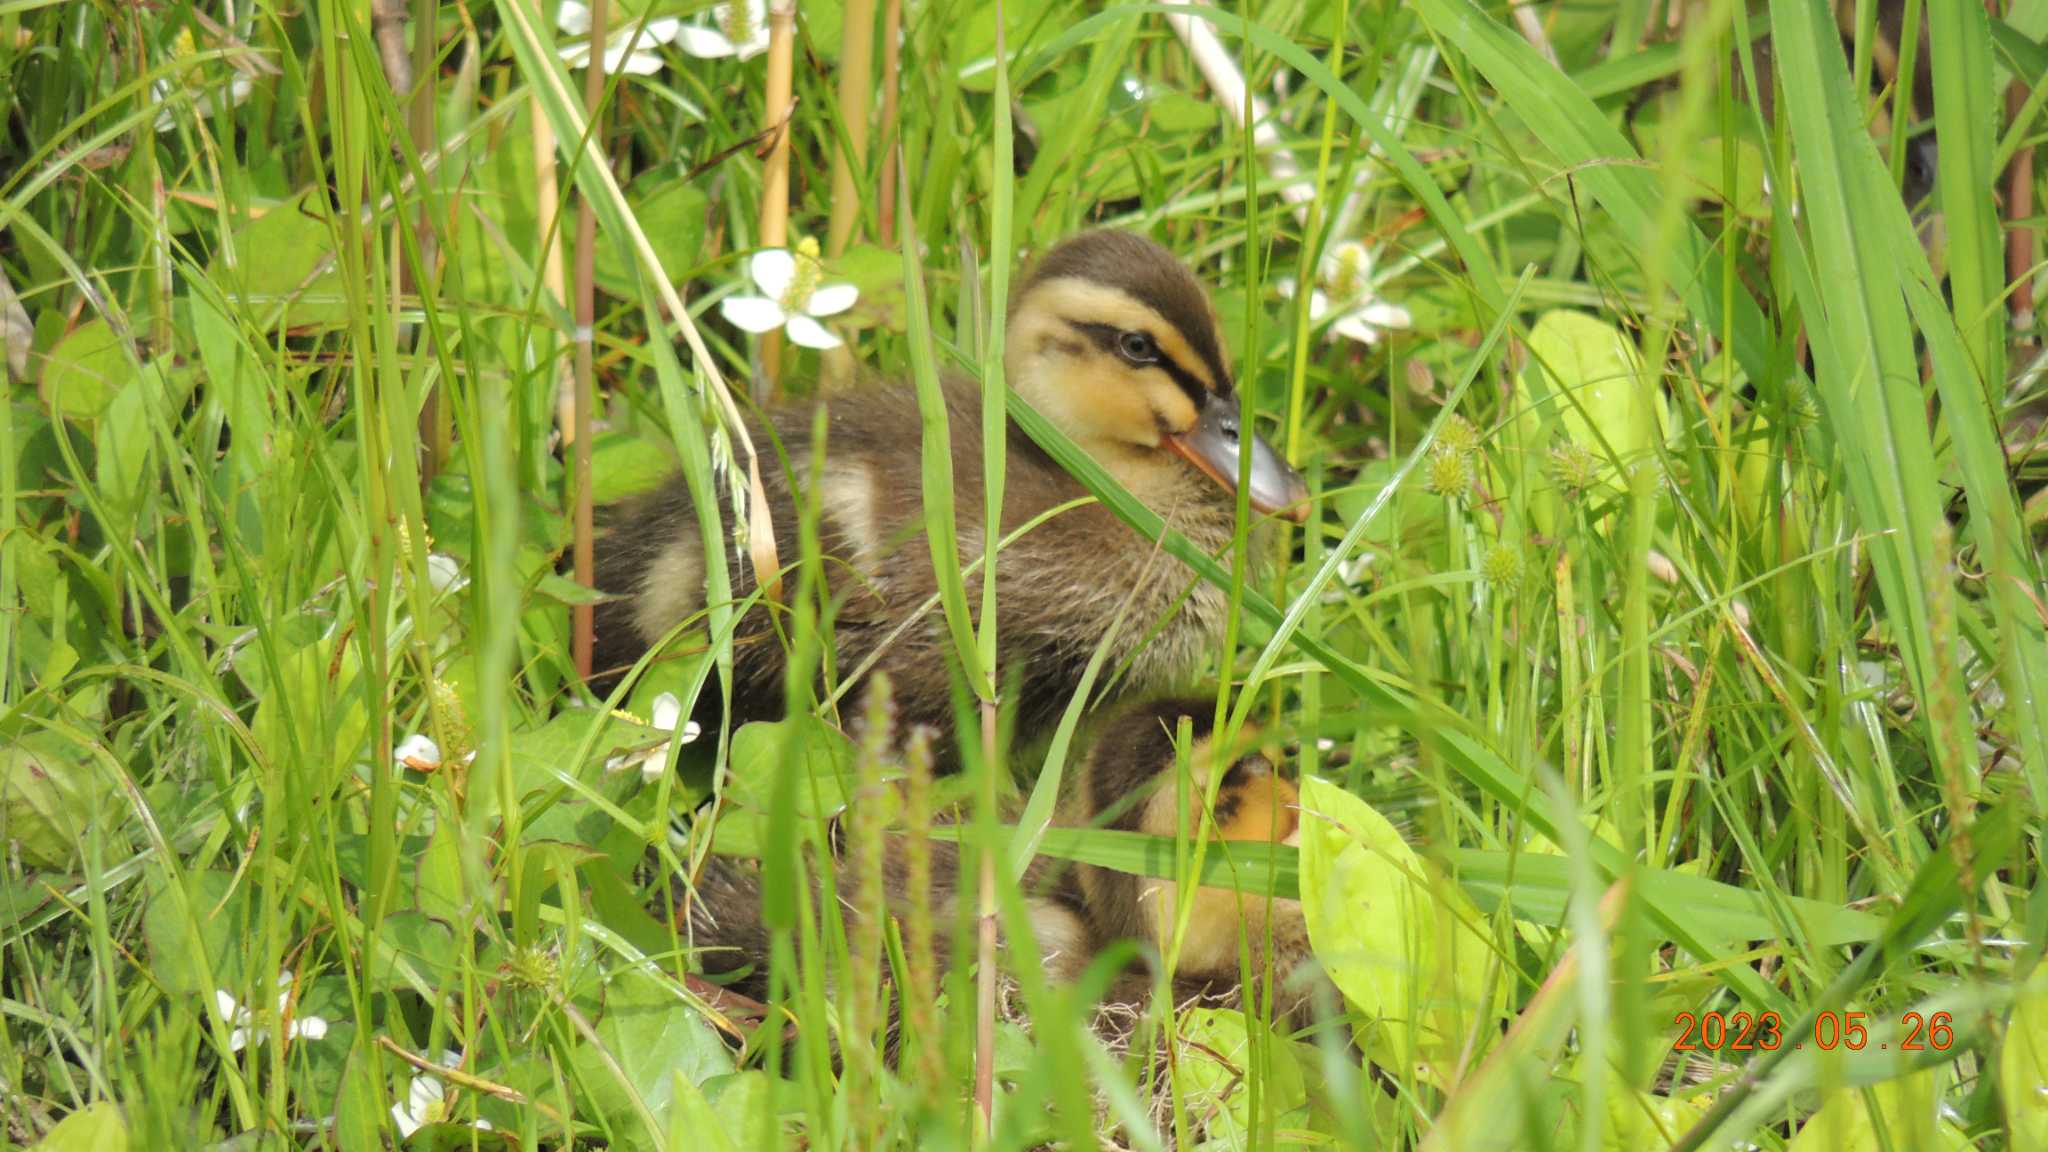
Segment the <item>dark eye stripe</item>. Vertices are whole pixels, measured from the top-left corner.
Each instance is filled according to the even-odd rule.
[[[1211,394],[1199,377],[1190,372],[1155,342],[1156,360],[1150,365],[1164,370],[1198,410],[1204,406]],[[1107,354],[1119,355],[1118,340],[1122,330],[1113,325],[1068,320],[1069,326],[1086,335]],[[1227,388],[1222,394],[1228,396]]]

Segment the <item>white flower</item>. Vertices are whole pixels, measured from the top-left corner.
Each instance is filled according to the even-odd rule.
[[[251,1044],[260,1045],[270,1033],[251,1009],[237,1002],[228,991],[220,989],[216,991],[216,1009],[223,1021],[231,1026],[229,1045],[231,1051],[238,1052]],[[328,1031],[328,1020],[315,1015],[289,1016],[293,975],[289,970],[280,972],[275,985],[279,989],[275,1014],[286,1021],[286,1040],[308,1039],[315,1040],[323,1038]]]
[[[411,1077],[406,1100],[391,1107],[391,1114],[402,1138],[408,1138],[421,1127],[449,1120],[451,1112],[446,1099],[446,1091],[439,1077],[427,1074]],[[463,1060],[460,1052],[443,1051],[439,1063],[449,1068],[458,1068]],[[481,1130],[490,1130],[492,1126],[487,1120],[477,1119],[472,1125]]]
[[[399,766],[429,773],[441,766],[443,757],[438,745],[429,737],[422,733],[415,733],[407,737],[394,751],[394,759]]]
[[[237,71],[228,84],[229,107],[237,107],[246,101],[253,88],[253,80]],[[152,99],[160,105],[171,104],[175,94],[181,90],[166,78],[157,80],[152,87]],[[202,91],[192,99],[192,107],[195,115],[201,117],[212,116],[214,108],[213,93]],[[154,129],[160,134],[172,131],[178,123],[171,107],[165,107],[155,120]]]
[[[469,578],[462,572],[458,561],[453,557],[444,553],[432,552],[426,559],[426,567],[429,586],[437,593],[444,593],[461,589],[469,583]]]
[[[681,27],[675,39],[679,47],[688,54],[701,58],[720,58],[731,56],[743,61],[766,50],[771,40],[765,0],[745,0],[740,3],[723,3],[715,5],[710,9],[711,25],[688,24]]]
[[[859,295],[854,285],[846,283],[820,284],[823,272],[815,239],[806,236],[793,251],[767,248],[754,254],[748,267],[761,296],[729,296],[719,303],[722,315],[739,328],[758,335],[783,327],[795,343],[819,350],[839,347],[842,341],[817,321],[852,308]]]
[[[1410,327],[1413,318],[1405,308],[1385,301],[1374,295],[1371,254],[1357,241],[1346,241],[1325,254],[1318,266],[1318,286],[1310,290],[1309,309],[1312,322],[1320,323],[1335,308],[1339,314],[1329,325],[1328,338],[1342,337],[1366,344],[1376,343],[1384,330]],[[1292,278],[1283,278],[1276,283],[1283,296],[1294,297],[1298,289]]]
[[[607,36],[604,65],[607,74],[651,75],[665,68],[665,61],[656,49],[675,40],[683,24],[676,18],[647,19],[643,16],[639,21],[628,20],[623,26],[610,29]],[[591,13],[587,6],[578,0],[564,0],[557,14],[557,26],[565,34],[583,38],[580,42],[562,47],[559,51],[560,58],[571,68],[587,68],[590,56],[588,37],[591,27]]]
[[[680,699],[672,693],[663,692],[652,702],[649,726],[657,730],[674,734],[672,740],[665,740],[646,748],[614,756],[606,761],[606,770],[614,771],[633,766],[639,766],[644,781],[651,783],[659,779],[667,765],[669,747],[672,742],[687,744],[695,742],[701,735],[701,726],[694,721],[684,721]]]

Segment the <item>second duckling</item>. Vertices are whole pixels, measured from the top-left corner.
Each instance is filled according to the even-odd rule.
[[[1211,738],[1212,700],[1170,699],[1125,708],[1106,719],[1061,808],[1059,824],[1164,836],[1194,835],[1215,772],[1214,830],[1221,840],[1295,844],[1299,827],[1296,788],[1261,751],[1221,749]],[[1074,982],[1105,949],[1123,941],[1139,941],[1155,959],[1169,953],[1182,908],[1176,882],[1040,857],[1032,862],[1021,881],[1034,945],[1044,972],[1057,982]],[[1195,892],[1169,980],[1176,1002],[1232,1000],[1239,989],[1242,954],[1257,972],[1270,966],[1278,1014],[1305,1024],[1312,995],[1310,943],[1298,900],[1205,885]],[[740,989],[757,996],[765,992],[769,945],[760,917],[758,876],[747,864],[715,856],[696,884],[686,924],[707,972],[740,975]],[[975,891],[950,841],[933,840],[930,888],[911,892],[899,835],[892,833],[883,862],[883,908],[899,920],[916,905],[938,929],[939,968],[949,967],[946,949],[950,931]],[[1109,1000],[1121,1004],[1141,1004],[1155,983],[1149,966],[1139,966],[1111,984]],[[1184,717],[1191,727],[1185,780],[1179,775],[1177,728]],[[855,917],[854,895],[842,873],[840,915]]]

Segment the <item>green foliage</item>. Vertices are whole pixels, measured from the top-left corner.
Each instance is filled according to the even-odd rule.
[[[991,819],[938,828],[937,887],[990,852],[1015,986],[996,1018],[993,1147],[1845,1149],[2047,1147],[2040,796],[2048,792],[2048,663],[2035,321],[2040,221],[2008,187],[2008,162],[2039,145],[2048,101],[2048,9],[1947,0],[1829,5],[1271,2],[1204,6],[904,0],[896,123],[838,99],[850,4],[801,4],[793,56],[791,243],[852,212],[854,242],[824,269],[860,295],[831,325],[848,352],[769,348],[719,318],[762,234],[766,60],[688,57],[662,24],[652,72],[610,79],[596,127],[552,1],[263,4],[0,4],[0,946],[0,1118],[9,1147],[724,1149],[970,1146],[977,1004],[965,966],[912,987],[913,926],[971,956],[971,901],[923,901],[871,944],[851,929],[851,873],[802,882],[863,796],[854,682],[819,679],[835,640],[813,525],[787,525],[782,602],[735,597],[750,457],[733,420],[747,399],[857,398],[871,373],[915,381],[926,441],[919,498],[942,591],[931,603],[970,702],[1006,716],[992,567],[974,562],[1010,449],[1002,413],[1171,564],[1232,593],[1218,714],[1301,772],[1299,847],[1144,836],[1053,821],[1090,739],[1086,694],[1121,680],[1104,644],[1057,732],[1017,734],[998,774],[941,782],[930,806]],[[1248,562],[1200,553],[1002,381],[1003,313],[1032,252],[1093,223],[1148,232],[1211,284],[1249,411],[1315,482],[1309,528],[1251,533]],[[1115,1028],[1040,972],[1015,883],[1035,857],[1298,901],[1337,1020],[1276,1014],[1305,990],[1247,955],[1246,1007],[1152,1005]],[[607,701],[574,676],[571,468],[555,418],[575,358],[578,213],[593,212],[594,494],[601,505],[685,474],[707,549],[703,613]],[[706,983],[677,909],[713,852],[761,858],[776,937],[764,1017]],[[690,736],[652,724],[661,693],[715,715],[746,610],[773,613],[792,658],[797,715]],[[986,388],[985,507],[961,501],[938,388],[949,371]],[[1671,1051],[1679,1015],[1769,1013],[1792,1049]],[[855,114],[872,128],[850,205],[828,203],[826,174]],[[1887,80],[1892,16],[1924,24],[1923,84]],[[1232,66],[1269,113],[1258,143],[1208,79]],[[689,0],[610,5],[708,30],[732,9]],[[1863,1051],[1816,1051],[1815,1022],[1854,1012],[1870,1025]],[[1902,198],[1915,142],[1939,143],[1929,205]],[[1906,1015],[1946,1014],[1948,1042],[1911,1051]],[[1169,16],[1216,35],[1224,55],[1197,63]],[[892,1049],[860,997],[901,1009]],[[763,472],[810,467],[757,441]]]

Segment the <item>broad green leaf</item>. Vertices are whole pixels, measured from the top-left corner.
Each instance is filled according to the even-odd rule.
[[[1890,1152],[1897,1149],[1913,1149],[1917,1152],[1970,1152],[1974,1144],[1959,1130],[1941,1117],[1940,1087],[1948,1068],[1938,1067],[1859,1089],[1840,1089],[1829,1094],[1820,1110],[1808,1119],[1788,1146],[1786,1152]],[[2015,1143],[2014,1149],[2030,1146]]]
[[[1527,344],[1531,359],[1522,372],[1521,411],[1526,443],[1539,447],[1553,439],[1540,431],[1553,428],[1581,447],[1625,469],[1660,443],[1669,425],[1668,404],[1653,375],[1646,371],[1634,344],[1610,323],[1585,313],[1561,309],[1543,313],[1530,331]],[[1619,488],[1614,472],[1604,472],[1609,485]]]
[[[73,1112],[49,1131],[35,1147],[40,1152],[125,1152],[129,1146],[128,1131],[119,1106],[111,1101],[99,1101]]]
[[[40,378],[40,395],[52,411],[74,419],[98,417],[115,396],[123,392],[135,377],[135,363],[121,338],[103,318],[92,318],[65,335],[50,351]]]
[[[1268,1025],[1239,1009],[1196,1008],[1183,1013],[1178,1019],[1181,1102],[1193,1116],[1205,1119],[1204,1149],[1231,1150],[1273,1146],[1259,1135],[1300,1129],[1308,1114],[1308,1095],[1301,1069],[1288,1050],[1290,1042]],[[1252,1112],[1253,1097],[1246,1081],[1259,1077],[1258,1114]],[[1252,1029],[1263,1033],[1255,1044]],[[1295,1147],[1294,1141],[1283,1141],[1279,1146]]]
[[[250,959],[246,932],[249,926],[246,889],[235,888],[229,873],[202,870],[187,877],[186,903],[192,914],[189,920],[159,882],[150,888],[143,918],[143,936],[149,947],[152,979],[168,993],[204,997],[203,1011],[212,1011],[215,989],[201,979],[200,961],[203,957],[219,987],[240,988]]]
[[[681,282],[702,262],[707,200],[703,189],[677,175],[644,188],[637,184],[628,192],[628,203],[670,280]],[[616,294],[628,296],[637,290],[637,267],[629,242],[600,237],[596,246],[596,273],[599,283]]]
[[[207,267],[208,278],[225,290],[241,312],[257,319],[261,327],[309,328],[341,326],[349,320],[347,302],[333,256],[333,234],[327,219],[324,192],[313,189],[270,207],[235,230],[231,244],[224,244]]]
[[[733,1071],[731,1057],[722,1040],[685,1001],[673,983],[633,969],[613,977],[606,990],[603,1011],[595,1026],[601,1052],[588,1045],[580,1046],[572,1057],[595,1107],[612,1121],[614,1132],[634,1147],[655,1147],[675,1104],[675,1077],[679,1075],[695,1083]],[[649,1118],[658,1126],[653,1133],[645,1129]]]
[[[1326,781],[1310,777],[1302,782],[1301,881],[1303,911],[1316,957],[1347,1000],[1365,1017],[1359,1040],[1370,1058],[1399,1077],[1414,1073],[1439,1084],[1448,1081],[1465,1041],[1490,1015],[1486,969],[1494,949],[1478,928],[1484,921],[1459,888],[1414,852],[1390,823],[1361,799]]]
[[[36,732],[0,747],[0,839],[15,845],[26,863],[37,868],[68,870],[76,867],[87,832],[96,823],[106,828],[112,784],[91,760],[76,754],[66,741],[49,734]]]
[[[2048,966],[2039,966],[2015,1001],[1999,1057],[1999,1085],[2011,1148],[2048,1148]]]

